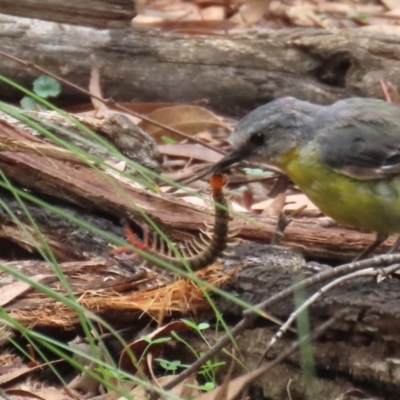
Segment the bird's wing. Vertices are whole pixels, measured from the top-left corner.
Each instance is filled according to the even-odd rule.
[[[336,171],[355,179],[362,180],[371,180],[400,175],[400,110],[397,118],[387,120],[381,119],[376,122],[366,121],[359,121],[343,126],[340,123],[324,129],[321,135],[318,135],[318,139],[321,160],[326,165]]]

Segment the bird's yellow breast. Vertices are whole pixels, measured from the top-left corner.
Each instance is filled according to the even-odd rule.
[[[348,225],[384,234],[400,233],[400,177],[364,181],[351,178],[322,164],[315,149],[311,148],[292,151],[274,160],[274,164],[287,173],[294,183],[327,215],[339,222]]]

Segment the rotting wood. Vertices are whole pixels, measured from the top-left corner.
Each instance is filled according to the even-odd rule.
[[[59,23],[71,24],[83,26],[88,26],[102,29],[121,28],[128,27],[132,19],[135,15],[133,0],[84,0],[71,2],[67,2],[63,0],[20,0],[16,1],[8,0],[0,0],[0,10],[2,14],[7,14],[21,17],[36,18],[43,20],[52,21]]]
[[[112,111],[108,116],[101,118],[97,118],[85,116],[73,116],[74,120],[96,133],[104,140],[119,150],[124,156],[143,167],[160,172],[162,159],[155,140],[131,121],[126,115]],[[40,125],[52,133],[59,139],[87,153],[95,155],[105,161],[120,161],[112,153],[112,151],[100,142],[95,139],[82,129],[70,120],[56,112],[35,112],[29,111],[22,114],[34,122]],[[48,142],[53,142],[51,139],[4,113],[0,112],[0,119],[16,127],[29,132],[30,135],[39,137]]]
[[[42,198],[42,200],[51,204],[62,213],[70,217],[61,216],[56,212],[22,199],[26,210],[34,221],[41,234],[41,238],[36,230],[31,224],[20,204],[7,190],[0,189],[1,200],[7,205],[8,211],[0,206],[0,237],[11,241],[39,258],[39,250],[46,252],[42,240],[49,246],[58,261],[89,260],[96,257],[107,258],[111,249],[108,241],[92,231],[84,228],[72,221],[78,218],[83,224],[87,224],[98,230],[114,235],[118,238],[123,238],[123,230],[118,220],[105,217],[77,207],[72,207],[61,203],[56,206],[54,198]],[[21,226],[15,224],[13,218],[9,215],[8,210],[18,217]],[[1,258],[4,252],[0,251]]]
[[[84,88],[88,87],[91,68],[90,54],[95,54],[101,75],[104,95],[119,101],[166,102],[188,102],[206,99],[212,109],[235,115],[243,114],[272,99],[289,95],[316,103],[327,104],[346,97],[357,96],[383,97],[379,80],[387,79],[396,87],[400,87],[400,73],[399,69],[400,45],[397,37],[359,29],[330,32],[322,29],[293,29],[262,32],[257,31],[213,36],[200,36],[168,33],[142,28],[131,28],[124,30],[96,30],[88,28],[70,26],[66,27],[50,22],[20,19],[8,16],[0,21],[0,50],[41,66]],[[0,57],[0,70],[3,75],[26,87],[31,87],[37,73],[4,57]],[[76,102],[89,101],[84,95],[78,95],[72,88],[63,87],[60,99],[65,102]],[[23,95],[2,82],[0,88],[4,100],[19,101]],[[76,41],[77,37],[85,38],[83,42]]]
[[[208,309],[208,302],[204,296],[203,290],[195,285],[190,280],[180,279],[167,285],[165,280],[160,279],[159,274],[141,270],[123,271],[110,260],[99,259],[83,262],[65,263],[60,265],[81,305],[120,327],[132,326],[132,320],[139,320],[143,313],[157,317],[164,317],[173,313],[184,314]],[[79,319],[75,311],[67,306],[56,301],[39,292],[33,290],[16,299],[5,307],[10,316],[23,325],[38,328],[69,330],[75,329],[79,324]],[[210,268],[201,270],[197,274],[199,278],[217,287],[224,283],[232,277],[234,270],[228,273],[221,273],[221,265],[215,265]],[[8,262],[9,267],[16,268],[29,276],[37,276],[37,271],[41,274],[52,272],[47,263],[38,261]],[[60,291],[59,281],[55,280],[49,286],[54,289]],[[6,283],[0,282],[0,288],[7,289]]]

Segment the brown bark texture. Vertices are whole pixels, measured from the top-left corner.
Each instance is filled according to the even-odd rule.
[[[68,2],[61,0],[20,0],[16,1],[8,0],[0,0],[0,13],[21,17],[36,18],[47,21],[85,26],[103,29],[114,28],[124,28],[130,26],[131,20],[135,16],[133,0],[87,0]]]

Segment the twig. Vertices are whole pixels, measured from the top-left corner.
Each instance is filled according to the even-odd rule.
[[[338,319],[343,318],[347,310],[341,310],[326,322],[322,324],[317,328],[316,328],[311,336],[309,332],[300,339],[296,341],[284,352],[271,362],[254,370],[236,378],[230,381],[228,393],[224,397],[219,395],[221,392],[221,387],[216,388],[212,392],[199,396],[199,400],[211,399],[236,399],[238,394],[250,384],[273,368],[299,349],[305,342],[307,343],[312,339],[316,339],[321,335]],[[149,398],[152,400],[156,399],[157,393],[154,396]]]
[[[400,269],[400,264],[395,264],[380,270],[372,268],[368,268],[345,275],[329,283],[321,288],[291,314],[285,323],[281,326],[276,334],[272,337],[263,353],[260,357],[257,364],[259,367],[269,351],[273,346],[282,336],[299,315],[325,293],[337,286],[349,280],[370,276],[378,278],[383,273],[386,277]]]
[[[255,310],[265,311],[269,307],[275,304],[294,293],[295,291],[309,287],[319,283],[325,282],[331,279],[351,273],[365,268],[374,267],[383,267],[400,262],[400,254],[387,254],[385,255],[376,256],[368,259],[345,264],[338,267],[327,270],[297,283],[264,301],[256,306]],[[254,314],[254,309],[244,310],[244,317],[248,314]]]

